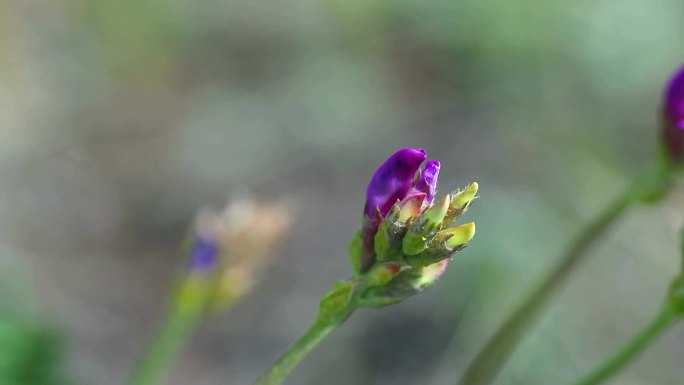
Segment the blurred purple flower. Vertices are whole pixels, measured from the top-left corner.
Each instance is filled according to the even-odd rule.
[[[684,67],[681,67],[674,75],[670,81],[665,94],[664,109],[664,126],[663,137],[667,152],[671,159],[675,161],[681,161],[684,157]]]
[[[416,172],[419,170],[421,164],[426,158],[426,152],[422,149],[403,148],[397,151],[384,162],[378,169],[370,180],[367,190],[367,198],[365,212],[367,218],[374,219],[379,209],[381,217],[385,217],[395,203],[405,198],[412,186],[414,181]]]
[[[194,242],[191,255],[189,260],[190,270],[194,273],[204,274],[209,273],[212,271],[218,262],[219,248],[215,241],[203,237],[199,235],[197,235]]]

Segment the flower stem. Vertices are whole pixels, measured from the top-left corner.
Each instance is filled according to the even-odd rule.
[[[575,384],[577,385],[596,385],[616,374],[635,359],[664,331],[671,325],[676,318],[671,310],[669,306],[665,306],[649,324],[645,327],[628,343],[612,357],[599,366],[592,372]]]
[[[167,319],[158,334],[152,342],[147,351],[139,362],[128,381],[128,385],[150,385],[159,383],[163,381],[168,373],[168,368],[172,365],[178,354],[180,349],[186,341],[197,319],[195,315],[177,311],[173,311]]]
[[[205,313],[211,282],[201,277],[190,275],[183,280],[175,292],[174,301],[169,315],[156,336],[140,359],[130,376],[127,383],[131,385],[152,385],[162,382],[168,373],[168,368],[172,366],[181,349],[186,342],[194,327]]]
[[[255,385],[278,385],[282,383],[296,366],[322,341],[332,332],[341,325],[342,321],[328,322],[321,317],[319,317],[300,338],[287,350],[269,370],[258,379]]]
[[[585,227],[562,257],[560,261],[542,281],[510,315],[496,331],[469,366],[459,382],[460,385],[482,385],[491,383],[505,363],[543,306],[575,268],[587,255],[588,250],[632,204],[642,199],[647,198],[651,201],[661,200],[672,174],[672,169],[666,165],[655,168],[629,187],[602,211],[595,220]]]

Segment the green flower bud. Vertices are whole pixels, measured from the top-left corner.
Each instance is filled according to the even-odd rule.
[[[425,250],[428,246],[428,242],[439,230],[450,206],[451,196],[447,195],[436,204],[424,211],[422,215],[411,224],[407,233],[404,237],[402,244],[402,250],[405,255],[415,255]]]
[[[438,202],[434,205],[427,209],[420,218],[423,223],[422,224],[428,232],[435,232],[439,230],[446,215],[450,206],[451,200],[451,195],[446,195]]]
[[[412,266],[425,267],[449,258],[455,253],[463,249],[467,244],[475,235],[475,225],[473,222],[440,231],[423,251],[414,255],[408,255],[404,258],[408,264]]]
[[[474,237],[476,230],[476,226],[474,222],[470,222],[465,224],[447,229],[441,232],[450,237],[446,241],[446,245],[448,249],[454,250],[462,248]]]
[[[448,211],[444,219],[444,225],[450,225],[455,221],[465,212],[476,197],[480,185],[476,182],[473,182],[463,190],[452,193],[452,201]]]

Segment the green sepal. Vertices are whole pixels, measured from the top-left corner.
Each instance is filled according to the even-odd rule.
[[[402,250],[405,255],[415,255],[423,251],[427,248],[428,240],[426,237],[421,234],[410,232],[404,236],[402,243]]]
[[[406,221],[401,217],[398,205],[395,205],[385,219],[380,225],[374,239],[374,249],[376,256],[376,262],[402,261],[402,240],[407,231],[408,226]]]
[[[414,295],[418,294],[434,284],[446,267],[446,262],[442,262],[422,268],[413,268],[405,270],[387,284],[380,286],[370,288],[364,291],[357,300],[358,306],[377,308],[399,303]]]
[[[429,248],[421,253],[414,255],[406,256],[405,260],[408,265],[415,267],[423,267],[431,265],[451,257],[454,254],[462,249],[454,250],[449,250],[445,248]]]
[[[352,302],[354,295],[355,281],[338,281],[333,286],[329,292],[323,297],[320,303],[319,319],[332,323],[341,321],[349,314],[352,309]]]
[[[352,240],[349,246],[350,261],[351,263],[354,276],[359,276],[362,272],[363,244],[362,233],[360,229],[355,235]]]
[[[374,249],[376,256],[378,262],[382,262],[388,260],[391,246],[390,241],[390,237],[388,233],[387,225],[387,221],[383,221],[380,225],[376,234],[374,238]]]

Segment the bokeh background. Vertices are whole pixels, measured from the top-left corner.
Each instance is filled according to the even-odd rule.
[[[428,292],[389,309],[360,311],[295,371],[287,384],[450,385],[507,312],[557,259],[575,232],[636,175],[648,168],[657,153],[658,115],[663,83],[684,60],[684,4],[679,0],[396,0],[261,0],[0,0],[0,341],[0,362],[39,357],[23,384],[120,384],[164,315],[177,270],[180,238],[200,207],[220,207],[231,197],[249,194],[268,200],[286,200],[298,208],[296,222],[257,289],[229,312],[212,316],[199,328],[174,371],[169,384],[248,384],[267,368],[314,318],[318,300],[334,281],[349,274],[346,246],[360,222],[365,185],[375,167],[399,146],[423,147],[443,164],[440,188],[443,193],[478,180],[482,196],[467,216],[478,223],[477,239],[453,261],[446,276]],[[606,237],[554,300],[499,377],[497,384],[545,385],[569,383],[613,351],[652,317],[680,263],[676,233],[684,211],[684,194],[676,194],[662,205],[633,209]],[[681,384],[683,379],[684,327],[675,327],[611,385]]]

